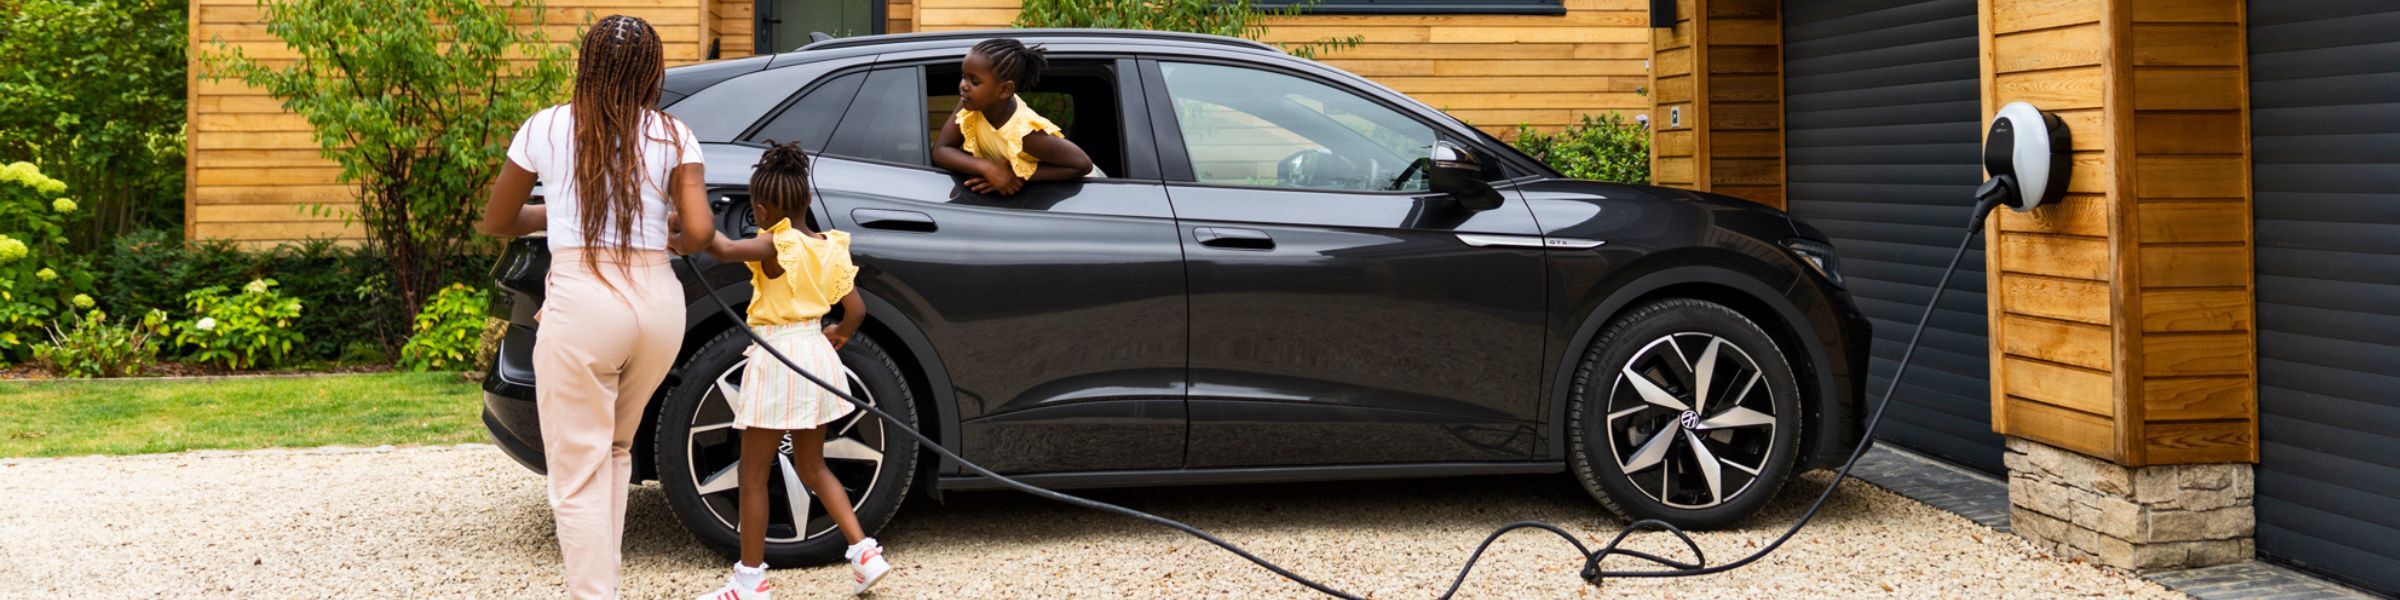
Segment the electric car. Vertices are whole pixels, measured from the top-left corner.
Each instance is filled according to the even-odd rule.
[[[852,232],[868,321],[842,352],[848,389],[977,464],[1047,487],[1146,486],[1567,472],[1612,512],[1695,527],[1724,527],[1754,512],[1797,471],[1836,465],[1859,440],[1869,325],[1846,294],[1833,248],[1819,232],[1768,206],[1699,192],[1568,179],[1464,122],[1366,79],[1244,39],[1099,29],[894,34],[818,41],[794,52],[669,69],[661,104],[703,141],[716,223],[733,237],[755,235],[744,186],[765,142],[799,141],[816,154],[814,224]],[[682,524],[710,547],[734,551],[738,447],[725,395],[737,392],[748,339],[707,295],[739,307],[751,297],[745,267],[690,256],[704,280],[677,267],[690,303],[679,364],[654,400],[634,450],[642,479],[657,479]],[[960,61],[973,42],[1001,34],[1047,47],[1050,68],[1024,97],[1091,155],[1099,172],[1079,182],[1032,183],[1010,198],[977,194],[928,160],[932,139],[955,108]],[[487,375],[484,421],[503,452],[538,472],[544,466],[531,357],[549,255],[538,237],[513,241],[495,267],[493,314],[511,323]],[[912,445],[896,428],[861,412],[829,425],[825,454],[870,531],[889,521],[907,496],[999,487]],[[772,477],[769,553],[777,563],[837,560],[844,541],[787,466]]]

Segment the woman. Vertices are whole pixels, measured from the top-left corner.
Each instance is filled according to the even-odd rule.
[[[633,468],[628,450],[650,397],[664,378],[682,341],[686,303],[665,251],[687,254],[704,249],[714,236],[704,195],[701,152],[688,127],[655,108],[662,90],[663,60],[659,34],[642,19],[614,14],[599,21],[584,35],[572,103],[538,111],[516,132],[480,227],[488,235],[515,237],[547,229],[552,259],[540,318],[544,326],[533,353],[548,489],[571,595],[577,598],[613,598],[617,595],[625,502]],[[546,182],[546,207],[524,204],[537,177]]]

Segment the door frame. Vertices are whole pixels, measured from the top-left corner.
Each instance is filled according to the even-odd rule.
[[[773,48],[773,42],[780,19],[775,15],[775,0],[754,0],[753,51],[755,55],[771,55],[780,52]],[[879,35],[887,33],[889,16],[888,9],[889,0],[869,0],[871,25],[869,34]]]

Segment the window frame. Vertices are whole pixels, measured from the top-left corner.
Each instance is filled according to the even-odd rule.
[[[1299,14],[1316,15],[1512,15],[1563,16],[1567,13],[1562,0],[1321,0],[1316,4],[1300,9]],[[1260,9],[1273,10],[1291,8],[1301,3],[1293,0],[1261,0],[1253,4]]]
[[[1428,194],[1428,190],[1361,190],[1309,188],[1200,182],[1193,170],[1188,145],[1172,103],[1173,97],[1164,80],[1162,63],[1202,64],[1261,71],[1295,77],[1350,94],[1423,126],[1432,132],[1436,142],[1468,143],[1444,125],[1429,120],[1415,111],[1341,82],[1294,69],[1249,62],[1180,55],[1145,56],[1140,65],[1146,95],[1145,102],[1152,116],[1162,176],[1169,185],[1196,187],[1416,197]]]

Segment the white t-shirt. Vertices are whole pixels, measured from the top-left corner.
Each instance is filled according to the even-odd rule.
[[[506,153],[509,160],[537,175],[543,185],[547,215],[547,245],[552,250],[581,247],[584,243],[579,212],[581,205],[573,177],[575,157],[573,115],[569,105],[557,105],[537,112],[517,130]],[[662,250],[667,248],[669,203],[665,196],[671,170],[678,166],[703,162],[700,146],[690,130],[678,120],[654,111],[648,113],[640,145],[644,182],[640,187],[641,201],[640,221],[631,230],[630,248]],[[605,246],[616,244],[613,222],[601,231],[600,243]]]

